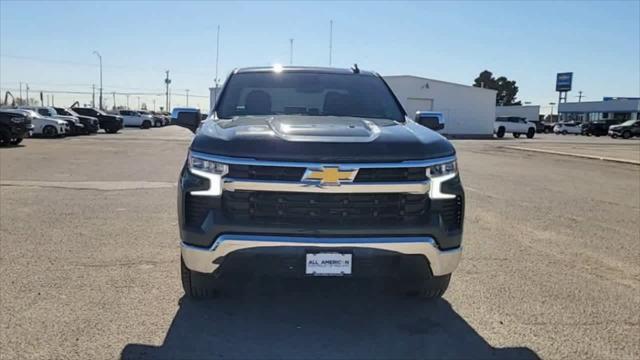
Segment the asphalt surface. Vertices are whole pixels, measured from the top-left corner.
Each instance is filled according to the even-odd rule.
[[[565,139],[541,136],[534,139],[473,140],[455,141],[467,197],[463,261],[442,301],[425,301],[381,292],[373,282],[352,283],[339,278],[302,281],[261,278],[241,282],[230,279],[229,291],[214,301],[196,302],[183,298],[179,278],[179,238],[177,226],[175,185],[191,136],[185,129],[173,127],[147,130],[126,130],[123,134],[57,139],[27,139],[21,147],[0,149],[0,359],[227,358],[535,358],[636,359],[640,357],[640,166],[506,149],[502,145],[554,144],[588,142],[588,138]]]

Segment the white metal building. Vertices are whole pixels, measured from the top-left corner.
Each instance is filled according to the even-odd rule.
[[[481,88],[408,75],[399,76],[383,76],[400,101],[409,116],[413,116],[416,111],[438,111],[444,114],[446,122],[445,128],[440,133],[455,137],[493,137],[493,126],[496,115],[496,90]]]
[[[539,121],[540,106],[536,105],[522,106],[514,105],[516,106],[496,106],[496,117],[505,116],[512,116],[525,118],[528,121]]]

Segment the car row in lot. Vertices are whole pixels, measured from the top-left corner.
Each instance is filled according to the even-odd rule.
[[[143,129],[148,129],[152,127],[162,127],[170,124],[170,117],[166,114],[151,111],[141,110],[133,110],[121,109],[114,112],[123,118],[124,126],[130,126],[139,127]]]
[[[518,138],[524,134],[529,138],[533,138],[536,133],[545,133],[552,132],[557,135],[569,135],[604,136],[608,135],[614,138],[620,137],[626,139],[640,135],[640,120],[629,120],[620,124],[614,124],[604,121],[598,121],[583,123],[571,121],[553,123],[555,124],[529,121],[525,118],[516,116],[503,116],[495,118],[494,127],[494,134],[499,138],[503,138],[507,133],[511,133],[513,137]]]

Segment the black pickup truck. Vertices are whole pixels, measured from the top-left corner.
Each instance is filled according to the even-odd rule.
[[[0,146],[17,145],[21,143],[24,138],[29,136],[32,126],[30,118],[24,114],[16,112],[12,112],[11,110],[0,110]]]
[[[123,128],[123,118],[119,116],[107,114],[101,110],[94,108],[86,107],[73,107],[72,110],[79,115],[97,118],[99,121],[99,127],[104,130],[108,133],[116,133]]]
[[[99,128],[99,120],[95,117],[81,115],[68,108],[54,107],[57,114],[67,116],[73,116],[79,119],[80,123],[84,125],[87,133],[93,134],[98,132]]]
[[[182,285],[187,296],[200,297],[211,296],[219,290],[221,274],[242,271],[255,271],[294,277],[341,276],[345,282],[351,278],[372,277],[388,279],[407,293],[428,297],[438,297],[444,293],[461,258],[464,209],[464,194],[456,163],[456,150],[444,137],[409,118],[384,80],[377,73],[349,69],[295,67],[239,68],[230,75],[210,116],[203,122],[198,112],[181,112],[173,122],[196,132],[178,183],[178,208],[181,249]]]

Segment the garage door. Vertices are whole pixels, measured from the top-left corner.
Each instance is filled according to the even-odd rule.
[[[410,118],[414,118],[416,111],[433,111],[433,99],[425,98],[407,98],[405,105],[405,110]]]

